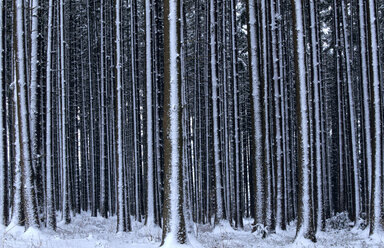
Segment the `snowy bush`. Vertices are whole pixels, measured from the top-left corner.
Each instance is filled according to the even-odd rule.
[[[350,226],[351,221],[348,216],[348,213],[346,212],[340,212],[342,213],[338,213],[334,216],[329,219],[326,220],[326,226],[327,228],[340,230],[344,229],[348,229]]]
[[[257,224],[253,227],[252,232],[253,233],[257,234],[255,235],[259,235],[263,238],[265,238],[268,234],[268,227],[261,224]]]

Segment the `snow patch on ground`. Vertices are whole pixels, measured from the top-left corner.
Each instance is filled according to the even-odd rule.
[[[152,248],[160,246],[162,233],[161,228],[152,226],[148,227],[142,223],[132,220],[132,232],[116,234],[116,216],[106,219],[99,217],[91,217],[89,213],[83,213],[72,218],[72,223],[66,225],[62,221],[58,226],[57,233],[44,228],[39,229],[33,228],[29,228],[26,232],[24,227],[16,225],[13,223],[7,227],[0,228],[0,248],[20,248],[22,247],[57,248]],[[283,231],[276,234],[270,234],[264,239],[259,235],[251,232],[253,219],[244,219],[244,229],[235,230],[230,226],[228,222],[222,222],[215,226],[207,225],[195,225],[195,234],[188,233],[188,244],[180,246],[173,243],[174,239],[170,238],[163,247],[182,248],[190,247],[197,248],[203,247],[208,248],[230,248],[285,247],[289,248],[302,247],[314,247],[318,248],[341,247],[384,247],[384,234],[381,232],[377,235],[369,237],[369,230],[344,230],[329,229],[325,232],[319,232],[317,235],[317,242],[313,244],[305,240],[295,240],[296,232],[295,222],[287,226],[287,231]]]

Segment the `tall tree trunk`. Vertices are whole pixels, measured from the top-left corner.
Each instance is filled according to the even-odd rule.
[[[377,31],[377,26],[375,2],[374,0],[368,0],[369,26],[368,28],[369,34],[368,44],[370,44],[369,48],[370,56],[370,69],[372,96],[371,95],[372,105],[371,121],[373,125],[372,164],[372,179],[371,200],[370,223],[370,235],[377,235],[378,231],[382,228],[381,222],[382,206],[382,157],[382,131],[381,127],[382,123],[381,116],[382,110],[380,102],[380,92],[381,84],[379,74],[379,65]]]
[[[218,89],[217,66],[216,56],[217,52],[216,24],[216,14],[215,2],[214,0],[210,0],[210,61],[211,71],[212,93],[212,103],[213,111],[212,109],[213,123],[214,147],[215,178],[216,196],[216,217],[215,221],[218,222],[222,220],[223,216],[222,187],[221,183],[220,148],[219,140],[218,113]]]
[[[19,135],[19,142],[18,146],[20,151],[20,164],[22,176],[22,189],[24,192],[24,206],[26,218],[26,223],[27,227],[38,227],[39,225],[33,179],[33,170],[31,160],[31,149],[30,145],[29,122],[27,94],[27,65],[26,61],[24,20],[24,2],[21,0],[17,0],[15,3],[15,41],[14,46],[16,57],[16,89],[18,97],[17,98],[17,118],[19,126],[17,131]]]
[[[8,174],[7,157],[7,152],[6,123],[4,123],[4,117],[6,114],[6,104],[4,104],[6,99],[4,77],[4,58],[3,54],[4,44],[3,19],[4,9],[4,0],[0,0],[0,225],[8,225],[8,209],[9,207],[7,203],[8,197],[7,190],[8,192],[8,187],[6,177],[7,172]]]
[[[145,6],[146,42],[146,87],[147,119],[147,171],[147,214],[146,225],[155,225],[154,190],[154,172],[153,149],[153,119],[152,108],[153,110],[152,101],[152,52],[151,29],[151,0],[145,0]]]
[[[46,211],[47,227],[51,229],[56,230],[56,217],[54,199],[54,193],[53,189],[54,187],[52,165],[52,106],[51,102],[52,98],[52,88],[51,75],[52,61],[51,63],[52,55],[52,31],[53,9],[53,0],[49,0],[48,13],[48,27],[47,50],[46,78],[46,137],[46,202]]]
[[[120,0],[115,0],[115,24],[116,44],[116,48],[115,52],[116,56],[116,77],[115,100],[116,129],[117,137],[116,141],[116,145],[117,187],[117,232],[124,232],[130,230],[130,216],[126,216],[125,212],[127,207],[125,204],[124,170],[123,143],[123,115],[122,111],[123,105],[122,91],[123,91],[122,77],[122,73],[121,50],[121,22],[121,9]]]
[[[263,199],[264,195],[263,186],[263,175],[262,171],[263,157],[263,152],[261,144],[263,143],[261,117],[262,119],[262,103],[261,99],[262,95],[260,83],[258,49],[256,10],[256,0],[252,0],[248,2],[248,41],[250,73],[251,98],[252,104],[251,104],[253,119],[252,124],[253,131],[252,131],[254,155],[255,160],[254,165],[255,183],[254,187],[255,193],[255,220],[254,224],[262,224]]]
[[[66,113],[66,90],[65,69],[65,65],[64,30],[64,0],[60,0],[59,11],[60,40],[60,65],[61,99],[61,150],[62,176],[62,181],[63,195],[62,204],[63,218],[66,224],[70,223],[71,219],[70,213],[69,190],[69,177],[68,179],[69,171],[68,173],[69,165],[67,159],[67,146]]]
[[[307,94],[308,91],[306,79],[305,54],[305,50],[303,14],[302,0],[297,1],[292,0],[292,4],[294,7],[294,46],[295,60],[296,82],[296,95],[297,103],[296,105],[298,117],[297,133],[298,133],[298,183],[298,200],[299,204],[296,239],[297,243],[305,242],[301,239],[308,239],[314,242],[316,241],[314,230],[312,215],[311,190],[310,169],[311,161],[309,143],[309,134],[310,130],[309,125]]]
[[[311,33],[311,53],[312,65],[311,69],[312,71],[312,80],[314,92],[314,124],[315,146],[315,158],[314,156],[315,163],[317,188],[316,193],[317,210],[316,214],[317,226],[316,231],[321,231],[323,224],[323,216],[322,183],[323,180],[322,175],[322,169],[321,146],[321,136],[320,101],[320,87],[318,59],[318,51],[317,28],[318,28],[316,16],[315,4],[314,0],[310,0],[310,15],[311,27],[310,25]]]
[[[370,202],[370,194],[372,186],[372,144],[370,114],[370,104],[371,100],[369,92],[368,66],[367,55],[366,32],[365,17],[366,13],[364,9],[364,5],[365,1],[359,0],[359,20],[360,42],[361,70],[361,79],[363,90],[363,111],[364,127],[365,143],[364,141],[365,149],[365,155],[367,171],[368,189],[368,202]],[[370,211],[369,207],[367,211]]]
[[[180,4],[179,0],[166,0],[164,3],[164,19],[165,23],[164,28],[164,61],[165,65],[164,78],[164,129],[166,133],[164,141],[164,171],[165,175],[164,182],[164,210],[163,215],[164,221],[163,225],[162,246],[169,247],[176,243],[183,244],[187,242],[183,209],[183,171],[182,161],[181,108],[180,104],[181,96],[181,86],[180,61],[178,57],[180,53]]]
[[[359,224],[361,204],[360,197],[360,180],[358,164],[358,152],[357,136],[356,132],[357,128],[356,121],[355,104],[353,91],[353,87],[351,67],[350,52],[349,41],[349,37],[347,29],[346,10],[345,1],[343,0],[341,1],[342,17],[343,28],[344,44],[344,48],[346,64],[347,83],[348,87],[349,113],[349,117],[351,129],[352,161],[353,169],[354,189],[355,197],[354,201],[355,217],[355,225],[358,226]]]

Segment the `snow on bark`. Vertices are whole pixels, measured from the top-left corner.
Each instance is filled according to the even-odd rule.
[[[30,107],[29,111],[30,119],[30,125],[31,149],[31,154],[33,170],[34,168],[35,170],[38,153],[38,149],[37,144],[38,140],[37,133],[37,113],[38,115],[37,106],[37,90],[38,86],[37,79],[37,71],[38,57],[37,53],[38,45],[38,36],[39,32],[38,28],[39,2],[38,0],[32,0],[32,16],[31,45],[31,60],[30,69],[31,73],[30,90]]]
[[[237,192],[236,201],[236,208],[237,212],[236,214],[237,218],[236,223],[242,227],[243,226],[242,221],[242,217],[240,209],[240,198],[241,200],[240,191],[240,147],[239,140],[240,142],[239,127],[239,120],[238,87],[238,83],[237,58],[236,35],[236,20],[235,22],[236,14],[236,9],[235,0],[231,0],[231,28],[232,56],[232,60],[233,66],[232,64],[233,82],[233,93],[234,97],[233,102],[234,113],[235,143],[235,164],[236,176],[235,174],[236,180],[236,194]]]
[[[93,98],[93,90],[92,85],[94,84],[92,76],[91,55],[92,46],[91,41],[91,32],[90,25],[91,27],[90,20],[91,16],[90,11],[90,4],[89,0],[87,2],[87,23],[88,21],[87,30],[88,56],[88,66],[89,88],[89,92],[90,100],[89,98],[90,110],[90,128],[89,132],[90,136],[89,147],[90,151],[89,158],[90,156],[91,178],[91,190],[92,188],[91,197],[91,211],[93,216],[97,216],[96,209],[96,184],[95,179],[96,181],[95,168],[95,155],[94,148],[95,144],[94,139],[94,121]]]
[[[312,218],[311,214],[310,183],[310,170],[309,129],[308,107],[307,100],[307,92],[308,90],[306,82],[305,50],[304,33],[304,27],[302,11],[303,11],[301,0],[297,1],[292,0],[294,7],[294,19],[295,27],[294,25],[295,33],[294,40],[295,44],[296,72],[296,90],[298,110],[298,135],[299,163],[302,165],[298,167],[299,172],[302,176],[301,181],[299,184],[299,191],[301,191],[301,196],[299,200],[299,212],[296,239],[297,242],[303,242],[304,238],[309,239],[311,234],[311,226],[310,219]]]
[[[18,97],[17,106],[18,104],[17,118],[19,122],[19,129],[18,127],[21,160],[20,161],[23,177],[22,177],[24,189],[24,203],[26,215],[26,225],[29,227],[38,227],[38,222],[36,212],[36,206],[34,203],[34,191],[33,184],[30,148],[29,123],[28,114],[27,92],[26,88],[27,84],[26,73],[25,48],[24,23],[24,17],[23,12],[24,8],[24,4],[22,0],[17,0],[16,3],[16,58],[17,61],[16,66],[16,75],[17,83],[16,85]]]
[[[122,129],[123,125],[122,120],[122,92],[121,69],[121,44],[120,21],[120,0],[116,0],[115,10],[116,10],[116,18],[115,22],[116,34],[116,68],[117,106],[116,105],[117,111],[117,168],[118,178],[117,183],[118,193],[118,218],[117,233],[125,231],[124,222],[124,213],[123,204],[124,200],[123,187],[124,187],[123,180],[123,152],[122,148],[123,136]]]
[[[48,227],[54,230],[56,229],[56,225],[55,208],[53,203],[52,174],[51,167],[52,169],[52,126],[51,128],[52,121],[51,90],[51,68],[52,64],[51,60],[52,46],[52,24],[53,10],[52,12],[53,4],[53,0],[49,0],[48,13],[48,18],[47,51],[46,79],[46,107],[47,111],[46,118],[46,205],[46,218],[48,221]]]
[[[347,23],[345,9],[345,1],[343,0],[341,1],[342,15],[343,28],[344,40],[344,45],[346,64],[346,69],[348,90],[349,110],[351,130],[352,150],[352,157],[354,181],[355,207],[355,225],[359,225],[360,213],[360,203],[361,205],[360,198],[359,176],[358,161],[358,145],[356,139],[357,136],[356,131],[357,129],[355,113],[355,107],[353,95],[353,85],[351,72],[350,55],[349,41],[349,37],[347,29]]]
[[[22,184],[21,167],[20,163],[21,159],[20,148],[20,135],[18,131],[19,129],[19,121],[16,115],[14,118],[15,132],[15,172],[14,185],[14,190],[13,209],[11,222],[7,228],[12,228],[15,226],[24,224],[22,218],[23,214],[22,213]],[[15,83],[14,81],[13,86],[15,87],[13,90],[13,97],[15,109],[15,113],[18,113],[17,96],[18,96]]]
[[[218,89],[218,80],[217,75],[216,46],[216,41],[217,43],[215,25],[216,25],[215,16],[215,7],[214,0],[210,0],[210,38],[211,60],[211,69],[212,91],[212,98],[213,116],[214,150],[215,171],[216,191],[216,217],[217,221],[221,220],[223,216],[223,206],[221,190],[222,190],[221,179],[220,154],[219,143],[218,112],[218,97],[217,93]]]
[[[155,213],[154,204],[154,182],[153,175],[154,171],[153,169],[154,165],[153,160],[153,125],[152,102],[152,61],[151,30],[151,5],[150,0],[145,0],[145,13],[146,35],[146,84],[147,88],[146,93],[147,109],[147,167],[148,165],[147,174],[147,225],[154,225],[154,217]]]
[[[282,205],[283,196],[282,173],[282,145],[281,122],[281,107],[280,103],[281,99],[281,93],[279,87],[279,80],[281,76],[278,71],[278,63],[279,61],[277,53],[276,20],[275,7],[273,1],[270,2],[271,22],[272,53],[273,69],[273,80],[274,84],[273,86],[274,90],[275,112],[276,117],[275,122],[275,130],[276,162],[276,200],[276,231],[280,231],[282,223],[283,216]]]
[[[65,67],[64,36],[64,0],[60,0],[60,16],[59,20],[60,24],[60,70],[61,92],[61,148],[62,174],[63,200],[62,204],[63,208],[63,218],[66,224],[70,222],[70,208],[69,204],[70,204],[68,195],[69,193],[67,175],[67,149],[66,120],[66,90],[65,71]]]
[[[5,195],[4,191],[6,190],[3,185],[4,179],[4,169],[5,163],[4,159],[6,154],[4,152],[5,144],[2,142],[4,142],[3,135],[5,131],[4,127],[3,118],[3,113],[4,109],[3,102],[3,78],[4,77],[0,76],[0,225],[6,225],[4,215],[5,206],[4,205],[4,195]],[[3,0],[0,0],[0,75],[3,75],[3,3],[4,5]]]
[[[167,136],[165,140],[165,170],[166,178],[170,180],[166,182],[165,189],[165,203],[168,209],[164,209],[165,217],[163,231],[163,247],[174,247],[187,243],[183,210],[182,179],[182,165],[180,164],[182,161],[182,141],[180,132],[181,128],[180,86],[181,84],[179,75],[180,71],[179,56],[179,37],[180,27],[178,22],[179,14],[178,16],[179,7],[178,0],[168,0],[165,4],[165,17],[166,21],[165,30],[165,59],[166,77],[165,88],[167,100],[164,104],[168,104],[165,108],[165,114],[166,132]]]
[[[180,224],[179,208],[178,204],[180,195],[178,183],[180,155],[178,150],[180,145],[179,142],[179,129],[180,131],[179,122],[179,90],[178,83],[179,85],[178,70],[178,57],[177,50],[178,52],[177,19],[177,2],[174,0],[169,0],[169,20],[170,26],[169,28],[170,36],[169,44],[170,60],[170,125],[169,134],[171,142],[171,184],[170,197],[171,201],[170,232],[175,234]]]
[[[310,0],[310,15],[311,27],[310,25],[311,33],[311,46],[312,52],[311,56],[312,60],[312,71],[313,78],[312,78],[314,93],[314,105],[315,127],[314,131],[315,135],[315,164],[316,168],[317,188],[317,202],[318,202],[316,215],[317,221],[317,231],[321,231],[322,225],[323,208],[322,197],[322,177],[321,142],[321,137],[320,139],[321,130],[320,123],[321,125],[320,114],[320,85],[318,65],[318,49],[316,17],[314,0]]]
[[[132,77],[132,93],[133,97],[132,101],[133,103],[133,127],[134,153],[133,151],[134,156],[135,178],[135,198],[137,204],[139,202],[139,179],[138,175],[139,171],[138,144],[137,135],[137,126],[138,128],[137,119],[137,115],[136,104],[137,100],[136,83],[137,85],[136,78],[136,66],[135,49],[135,45],[131,45],[131,55]],[[134,9],[132,5],[134,0],[131,0],[130,21],[131,40],[131,44],[135,44],[134,29]],[[135,213],[137,218],[140,216],[138,204],[135,205]]]
[[[107,199],[106,199],[106,192],[105,171],[105,167],[106,169],[105,162],[106,157],[105,144],[105,108],[104,91],[105,87],[104,64],[104,58],[105,54],[104,49],[104,1],[102,0],[100,2],[100,62],[100,96],[101,112],[100,145],[100,207],[101,214],[103,217],[107,217],[106,204]]]
[[[263,157],[262,144],[263,140],[261,129],[262,131],[262,124],[261,120],[262,116],[262,110],[260,84],[258,61],[257,51],[258,47],[256,38],[257,30],[256,23],[256,19],[255,0],[250,0],[248,10],[249,8],[249,25],[250,47],[250,52],[252,95],[253,113],[254,131],[253,129],[254,143],[254,156],[255,160],[256,180],[256,198],[255,211],[256,215],[255,220],[255,224],[262,224],[263,204],[263,192],[262,171]]]
[[[267,15],[266,10],[267,8],[265,0],[261,0],[261,9],[262,49],[262,61],[263,91],[263,119],[262,117],[263,125],[262,130],[264,131],[263,140],[263,159],[264,169],[263,167],[264,177],[263,184],[264,190],[264,195],[265,199],[263,199],[264,207],[264,225],[268,228],[270,228],[272,223],[272,204],[271,181],[272,183],[270,166],[271,166],[270,138],[269,125],[268,118],[269,120],[269,101],[268,97],[269,93],[268,82],[268,55],[267,44],[268,40],[267,35]]]
[[[381,86],[380,82],[379,73],[378,47],[377,34],[375,0],[368,0],[369,18],[369,29],[370,33],[369,38],[371,61],[372,84],[373,122],[373,159],[372,163],[373,167],[372,175],[373,173],[371,204],[372,207],[371,212],[370,235],[377,234],[377,231],[381,229],[380,223],[382,210],[381,201],[382,194],[381,181],[382,173],[381,169],[382,165],[382,150],[381,137],[382,133],[381,126],[381,117],[380,90]]]
[[[368,75],[367,58],[366,51],[367,53],[366,34],[365,20],[364,3],[366,1],[359,0],[359,20],[360,40],[361,62],[361,76],[363,88],[363,101],[364,123],[365,144],[366,152],[366,156],[368,184],[368,190],[370,193],[372,181],[372,153],[371,132],[370,109],[370,99]],[[368,193],[368,197],[370,200],[371,195]]]

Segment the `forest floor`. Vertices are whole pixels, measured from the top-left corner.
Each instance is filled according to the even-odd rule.
[[[23,227],[8,227],[7,230],[1,229],[0,234],[1,239],[0,248],[92,248],[144,248],[159,247],[161,239],[161,228],[149,228],[138,222],[133,222],[132,227],[134,231],[121,234],[116,234],[116,217],[106,219],[98,217],[91,217],[89,213],[84,213],[73,218],[72,223],[67,225],[63,223],[58,224],[57,232],[45,230],[29,230],[25,233]],[[251,233],[251,220],[244,220],[244,230],[233,230],[230,226],[220,225],[214,228],[208,225],[195,225],[194,230],[195,236],[190,240],[193,247],[221,248],[272,247],[302,247],[302,244],[293,243],[295,235],[295,225],[288,226],[288,230],[275,234],[268,235],[268,237],[264,239],[257,235]],[[329,230],[326,232],[322,233],[317,236],[318,242],[308,247],[384,247],[384,242],[370,239],[368,235],[367,231]]]

